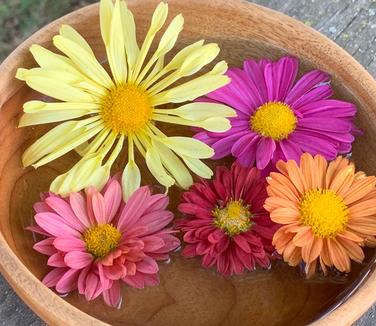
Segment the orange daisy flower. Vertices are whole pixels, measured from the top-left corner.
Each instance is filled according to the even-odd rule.
[[[313,275],[319,262],[323,273],[327,274],[327,267],[334,267],[342,272],[350,272],[351,259],[359,263],[363,261],[364,257],[362,246],[375,244],[376,226],[376,176],[367,176],[362,172],[355,173],[355,165],[343,156],[329,163],[320,155],[313,157],[306,152],[301,158],[300,167],[293,159],[287,162],[279,161],[277,167],[280,173],[274,171],[267,179],[269,185],[267,189],[269,197],[265,203],[265,207],[270,213],[271,220],[283,225],[275,234],[273,238],[273,244],[286,262],[293,266],[298,265],[302,260],[305,264],[305,272],[308,278]]]

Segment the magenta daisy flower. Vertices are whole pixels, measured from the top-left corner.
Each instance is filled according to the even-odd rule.
[[[218,133],[203,131],[198,133],[195,137],[211,146],[215,151],[214,159],[219,159],[231,154],[244,166],[251,166],[255,164],[260,170],[269,167],[273,167],[278,160],[295,159],[298,163],[303,152],[322,155],[329,160],[333,159],[340,153],[346,153],[350,152],[355,133],[359,132],[352,123],[357,110],[353,104],[329,98],[334,94],[329,82],[329,77],[326,73],[316,70],[304,74],[300,79],[296,81],[298,70],[298,59],[290,57],[284,57],[275,62],[264,59],[259,61],[251,60],[244,61],[244,69],[234,68],[228,70],[227,74],[233,82],[219,89],[198,100],[207,102],[222,103],[230,106],[236,110],[238,116],[230,119],[232,127],[229,131]]]
[[[180,246],[180,241],[172,235],[173,231],[166,227],[173,219],[173,214],[166,210],[168,203],[168,197],[160,194],[152,195],[148,187],[142,187],[133,194],[126,203],[122,202],[122,191],[118,180],[111,180],[102,192],[98,192],[95,188],[89,188],[86,194],[82,192],[70,194],[69,198],[64,199],[54,194],[43,196],[42,201],[35,204],[34,208],[36,212],[35,219],[37,226],[29,227],[31,231],[41,234],[46,238],[34,245],[34,249],[43,254],[49,256],[47,264],[54,268],[44,277],[43,282],[46,286],[55,288],[58,293],[65,294],[77,289],[88,300],[92,300],[102,295],[106,303],[111,306],[116,307],[121,303],[120,282],[122,281],[135,288],[158,285],[159,281],[158,273],[159,269],[156,261],[169,259],[169,252]]]
[[[269,255],[274,251],[271,241],[278,226],[272,222],[263,206],[267,196],[265,179],[260,177],[260,171],[255,168],[245,168],[234,162],[230,170],[225,167],[218,167],[213,181],[202,181],[193,185],[188,192],[183,193],[181,205],[177,208],[187,216],[176,224],[183,233],[186,245],[182,253],[187,258],[202,256],[202,266],[207,267],[216,266],[217,270],[224,275],[241,274],[245,269],[251,271],[255,269],[256,265],[266,268],[270,265]]]

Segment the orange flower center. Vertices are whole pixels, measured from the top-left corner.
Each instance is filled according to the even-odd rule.
[[[104,124],[114,132],[126,135],[137,132],[144,128],[147,123],[151,120],[153,109],[148,94],[142,87],[132,84],[126,84],[117,86],[110,90],[106,97],[102,100],[102,109],[101,113]]]
[[[244,205],[241,200],[236,201],[230,200],[224,208],[217,207],[213,210],[212,214],[214,218],[214,223],[217,227],[221,229],[230,236],[233,236],[246,231],[249,229],[252,223],[251,220],[252,215],[249,209],[249,205]]]
[[[113,250],[117,248],[121,237],[121,233],[111,224],[105,224],[101,225],[95,226],[87,230],[83,235],[83,239],[86,245],[86,250],[90,253],[96,258],[103,258]]]
[[[297,119],[293,111],[290,106],[284,103],[280,102],[268,102],[258,108],[255,113],[250,120],[250,126],[252,130],[264,137],[268,137],[278,141],[285,139],[296,129]]]
[[[301,199],[300,206],[301,221],[306,226],[310,226],[314,235],[317,237],[326,238],[334,238],[337,234],[345,229],[349,218],[349,210],[342,198],[333,191],[325,189],[314,189],[305,193]]]

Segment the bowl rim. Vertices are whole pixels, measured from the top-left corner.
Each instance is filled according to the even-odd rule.
[[[235,7],[246,15],[254,16],[255,12],[262,18],[267,16],[272,20],[276,20],[287,28],[303,32],[307,43],[320,43],[321,50],[313,51],[312,45],[306,49],[295,46],[292,41],[290,47],[284,48],[291,54],[299,53],[319,68],[330,73],[336,70],[336,78],[345,85],[349,92],[358,94],[363,105],[372,109],[376,113],[376,99],[371,95],[376,93],[376,82],[373,78],[354,58],[338,45],[317,31],[293,18],[268,8],[241,0],[211,0],[208,5],[218,7]],[[82,324],[87,325],[109,325],[80,310],[66,301],[42,284],[42,282],[31,273],[11,249],[0,230],[0,271],[15,291],[29,307],[45,321],[52,325],[59,325],[63,324],[72,325]],[[51,22],[24,41],[10,54],[0,66],[0,75],[5,77],[0,79],[0,109],[16,92],[23,83],[14,80],[15,71],[29,51],[30,46],[35,43],[45,42],[47,35],[51,36],[64,23],[74,24],[79,22],[82,16],[88,11],[98,11],[99,4],[95,3],[72,12]],[[368,295],[376,292],[376,270],[372,270],[364,282],[358,286],[344,302],[333,310],[329,308],[321,318],[311,324],[316,326],[337,325],[351,325],[376,302],[376,296]],[[129,7],[139,6],[146,2],[158,4],[159,0],[128,0]],[[275,45],[279,46],[277,35],[269,35],[268,42]],[[189,6],[199,6],[201,0],[189,0]],[[184,0],[166,0],[169,4],[184,3]],[[323,47],[327,52],[327,57],[322,58]]]

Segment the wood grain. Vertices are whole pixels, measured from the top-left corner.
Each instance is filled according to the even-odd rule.
[[[62,18],[43,29],[20,46],[1,66],[0,95],[0,199],[0,270],[22,298],[48,323],[59,325],[99,325],[104,323],[135,325],[234,325],[269,325],[304,324],[312,320],[336,303],[337,296],[355,285],[358,274],[366,272],[373,261],[373,251],[369,251],[364,265],[355,265],[352,273],[346,278],[333,276],[330,282],[317,279],[307,282],[302,279],[296,270],[280,263],[275,264],[273,271],[259,271],[240,277],[224,279],[212,271],[201,269],[197,260],[185,261],[177,253],[170,264],[161,266],[162,286],[141,291],[124,288],[125,304],[121,310],[115,311],[104,307],[100,300],[89,304],[75,293],[63,299],[44,287],[39,280],[46,271],[44,258],[32,251],[31,247],[35,240],[23,228],[32,222],[32,204],[37,198],[39,192],[47,189],[49,182],[60,172],[66,170],[76,158],[73,153],[36,171],[21,169],[20,154],[37,136],[44,132],[44,128],[15,129],[24,100],[40,96],[14,80],[15,71],[19,66],[30,67],[35,65],[28,51],[30,44],[37,43],[51,47],[50,40],[62,23],[68,23],[76,27],[90,43],[100,59],[104,59],[104,51],[98,28],[98,6],[93,5]],[[240,65],[245,58],[267,56],[274,58],[286,53],[294,54],[302,59],[302,71],[317,67],[333,74],[334,85],[338,95],[357,104],[360,110],[358,123],[366,132],[364,137],[356,143],[353,156],[359,167],[371,175],[376,173],[376,154],[372,140],[376,135],[375,103],[376,85],[371,76],[343,50],[318,33],[288,17],[260,7],[237,1],[213,0],[203,3],[199,0],[171,0],[170,5],[171,16],[182,11],[186,20],[185,29],[176,49],[201,38],[220,43],[222,50],[221,57],[226,59],[230,65]],[[376,275],[372,274],[363,286],[346,303],[317,323],[325,325],[331,324],[346,325],[351,323],[373,303],[376,289]],[[145,33],[157,0],[135,0],[128,3],[135,13],[140,41]],[[178,189],[172,198],[175,205],[179,198]]]

